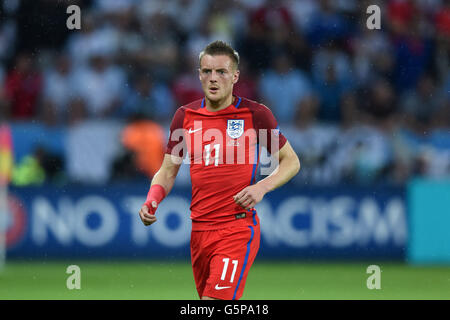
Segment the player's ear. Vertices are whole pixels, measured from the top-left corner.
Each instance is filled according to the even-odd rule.
[[[239,79],[240,72],[238,69],[234,72],[233,79],[233,84],[237,83]]]

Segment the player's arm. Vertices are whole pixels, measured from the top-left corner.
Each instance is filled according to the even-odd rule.
[[[184,115],[184,108],[182,107],[176,111],[171,123],[169,138],[163,162],[158,172],[154,176],[152,180],[150,189],[148,193],[147,198],[139,213],[142,221],[145,225],[150,225],[156,221],[155,212],[159,204],[171,190],[173,186],[183,158],[185,154],[185,148],[183,127]],[[178,153],[175,151],[178,146],[184,146]]]
[[[287,141],[283,147],[276,153],[272,156],[276,159],[278,159],[279,163],[278,167],[267,177],[256,184],[260,185],[269,192],[280,187],[286,183],[290,180],[299,172],[300,168],[300,163],[299,159],[297,155],[291,146],[288,141]]]
[[[272,155],[276,160],[278,158],[279,164],[275,170],[267,177],[255,184],[247,187],[235,195],[234,199],[236,203],[248,210],[253,207],[262,200],[265,194],[285,184],[299,172],[300,168],[300,162],[297,155],[287,140],[283,147],[277,152]]]
[[[156,221],[155,211],[160,203],[172,189],[181,164],[181,160],[182,159],[170,154],[166,154],[160,169],[153,177],[146,201],[140,210],[139,214],[142,221],[146,226],[150,225]]]

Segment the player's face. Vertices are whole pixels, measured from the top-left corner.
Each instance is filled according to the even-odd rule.
[[[239,76],[239,71],[235,68],[232,59],[225,55],[214,55],[214,56],[206,54],[202,58],[200,62],[199,76],[206,98],[212,102],[219,103],[222,101],[226,101],[232,94],[233,86],[238,80]]]

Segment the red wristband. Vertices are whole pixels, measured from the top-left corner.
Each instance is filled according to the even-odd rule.
[[[158,184],[156,184],[151,186],[147,196],[146,200],[144,204],[148,206],[150,209],[152,201],[156,201],[158,205],[162,201],[166,195],[165,189],[160,185]]]

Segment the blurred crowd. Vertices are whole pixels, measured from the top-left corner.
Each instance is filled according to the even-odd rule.
[[[364,184],[383,183],[400,185],[416,175],[437,178],[450,176],[450,0],[388,0],[384,1],[332,0],[217,0],[2,0],[1,5],[0,36],[0,116],[12,125],[15,147],[30,140],[28,149],[20,145],[21,157],[16,156],[16,184],[25,185],[34,182],[30,160],[40,173],[38,181],[75,181],[89,183],[114,181],[153,175],[160,162],[169,123],[177,107],[203,96],[198,76],[198,54],[209,42],[219,39],[229,42],[240,54],[240,80],[235,87],[235,94],[262,102],[273,111],[284,133],[298,154],[303,168],[293,182],[300,185],[349,183]],[[81,30],[68,30],[66,7],[76,3],[81,9]],[[376,4],[381,8],[381,29],[367,29],[367,6]]]

